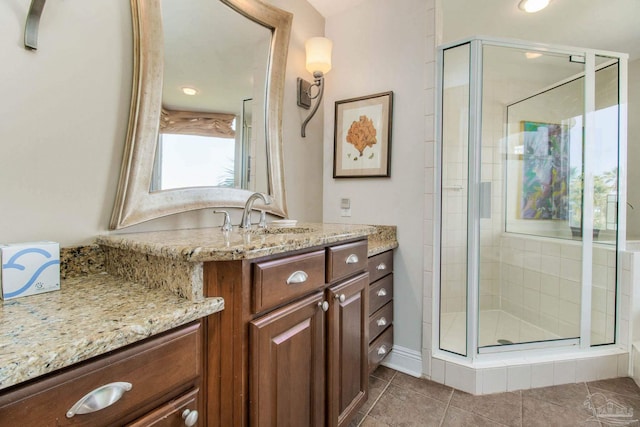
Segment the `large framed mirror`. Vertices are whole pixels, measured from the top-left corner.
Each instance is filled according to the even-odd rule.
[[[242,208],[249,195],[257,191],[269,194],[272,202],[263,208],[273,215],[286,217],[282,143],[282,108],[286,61],[292,18],[292,14],[256,0],[131,0],[134,36],[134,69],[131,110],[122,166],[110,228],[119,229],[160,217],[197,209],[224,207]]]

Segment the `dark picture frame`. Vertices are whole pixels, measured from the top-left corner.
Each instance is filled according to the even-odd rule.
[[[390,177],[392,129],[393,97],[393,92],[389,91],[361,97],[335,101],[333,176],[333,178],[341,178]]]

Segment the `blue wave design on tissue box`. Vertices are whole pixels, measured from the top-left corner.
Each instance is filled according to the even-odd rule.
[[[31,253],[37,253],[49,258],[53,256],[48,252],[42,249],[34,248],[29,248],[18,252],[8,260],[9,261],[1,266],[5,269],[11,268],[23,271],[25,270],[25,266],[15,262],[22,256]],[[59,258],[45,263],[39,267],[25,284],[16,291],[5,294],[5,298],[13,297],[19,295],[32,286],[45,269],[53,265],[60,264]]]

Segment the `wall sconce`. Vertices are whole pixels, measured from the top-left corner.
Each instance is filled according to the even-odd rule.
[[[25,49],[37,50],[38,36],[39,24],[46,0],[32,0],[28,13],[25,27],[24,40]]]
[[[316,103],[309,115],[304,121],[302,125],[301,132],[302,137],[305,137],[305,130],[308,123],[316,112],[321,102],[324,90],[324,74],[331,70],[331,63],[332,41],[323,37],[314,37],[307,40],[305,44],[306,56],[306,69],[313,74],[314,80],[313,84],[301,78],[297,79],[298,86],[297,95],[297,105],[306,109],[310,109],[312,100],[317,99]],[[315,95],[311,93],[314,86],[318,89]]]
[[[521,0],[518,6],[520,9],[528,13],[534,13],[539,11],[547,7],[550,1],[551,0]]]

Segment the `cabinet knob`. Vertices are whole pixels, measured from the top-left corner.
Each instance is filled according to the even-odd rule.
[[[347,297],[343,294],[335,295],[335,299],[342,303],[345,302],[346,298]]]
[[[306,282],[308,278],[308,276],[306,272],[299,270],[300,271],[296,271],[289,276],[286,282],[288,284],[300,284]]]
[[[382,288],[381,289],[377,291],[376,295],[379,297],[383,297],[387,296],[387,292],[386,289]]]
[[[66,416],[67,418],[71,418],[77,414],[86,414],[95,412],[110,406],[118,401],[126,391],[132,390],[132,384],[127,382],[115,382],[101,386],[87,394],[78,401],[67,411]]]
[[[323,302],[318,302],[318,307],[322,309],[324,312],[328,311],[329,307],[329,303],[326,301],[321,301]]]
[[[382,345],[379,349],[378,347],[377,353],[378,355],[383,356],[387,353],[387,349],[385,345]]]
[[[198,420],[199,415],[197,410],[193,410],[185,409],[182,414],[182,418],[184,419],[185,425],[185,426],[190,427],[192,427],[196,425]]]
[[[350,254],[346,259],[346,264],[357,264],[359,261],[359,259],[357,255],[355,254]]]
[[[382,262],[376,266],[376,270],[381,271],[386,270],[387,268],[386,264],[383,262]]]
[[[387,325],[387,321],[385,317],[381,317],[381,318],[377,320],[377,325],[380,327],[385,326]]]

